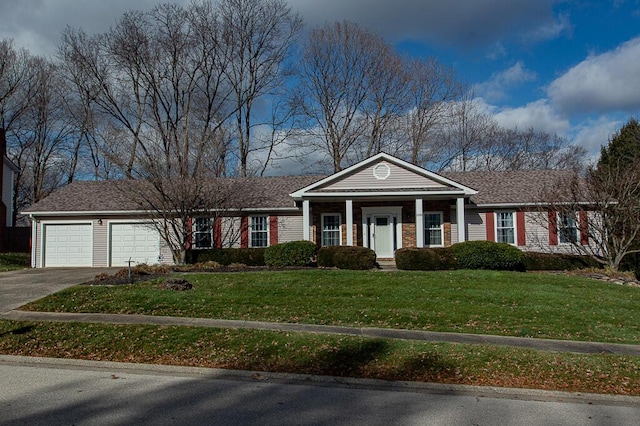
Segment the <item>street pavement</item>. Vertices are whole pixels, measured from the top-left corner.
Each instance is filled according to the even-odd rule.
[[[42,426],[69,425],[382,425],[576,425],[620,426],[640,424],[640,398],[492,388],[480,388],[323,377],[234,371],[225,370],[21,357],[0,356],[0,424],[4,426],[25,425]]]

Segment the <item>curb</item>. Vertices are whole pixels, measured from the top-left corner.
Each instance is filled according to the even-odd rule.
[[[140,375],[153,374],[180,377],[198,378],[204,380],[223,380],[257,382],[266,382],[287,385],[298,385],[360,389],[401,392],[424,393],[446,395],[469,395],[481,398],[524,400],[529,401],[577,403],[593,405],[608,405],[637,407],[640,403],[640,397],[628,396],[540,390],[532,389],[488,387],[464,385],[415,382],[405,381],[388,381],[377,379],[367,379],[331,376],[322,376],[288,373],[277,373],[257,371],[231,370],[216,368],[193,367],[102,361],[6,355],[0,355],[0,365],[14,365],[26,367],[60,369],[72,369],[98,371],[118,372]]]

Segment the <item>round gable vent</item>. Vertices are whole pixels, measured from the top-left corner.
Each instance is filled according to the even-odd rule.
[[[389,166],[385,163],[380,163],[373,168],[373,174],[376,179],[383,180],[389,177],[391,171]]]

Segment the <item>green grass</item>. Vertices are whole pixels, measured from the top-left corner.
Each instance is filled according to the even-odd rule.
[[[30,253],[0,253],[0,272],[23,269],[30,267]]]
[[[492,386],[533,388],[555,390],[640,395],[640,357],[601,355],[566,354],[486,345],[468,345],[362,338],[345,336],[189,327],[0,321],[0,353],[16,355],[179,365],[340,376]]]
[[[547,274],[488,271],[400,272],[387,273],[352,271],[302,270],[304,271],[189,274],[185,276],[194,286],[194,290],[183,292],[160,290],[156,281],[126,286],[81,286],[68,289],[27,306],[31,310],[70,312],[98,312],[179,316],[320,324],[365,326],[577,340],[640,343],[640,289],[622,286],[579,277]]]

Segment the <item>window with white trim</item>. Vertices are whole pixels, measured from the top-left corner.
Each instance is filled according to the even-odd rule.
[[[496,242],[502,243],[515,244],[515,216],[514,212],[496,212]]]
[[[559,213],[558,220],[558,239],[559,243],[566,244],[570,244],[579,242],[579,230],[577,217],[575,213]]]
[[[341,245],[341,215],[336,213],[337,214],[322,214],[322,246],[337,246]]]
[[[269,220],[268,216],[250,216],[250,220],[249,229],[250,233],[249,244],[250,247],[267,247],[269,240]]]
[[[213,247],[213,238],[212,231],[213,233],[212,219],[208,218],[196,218],[193,223],[193,236],[194,248],[199,249],[209,249]]]
[[[424,218],[424,229],[425,235],[424,242],[426,247],[440,246],[444,246],[443,237],[443,227],[442,212],[427,212],[423,214]]]

